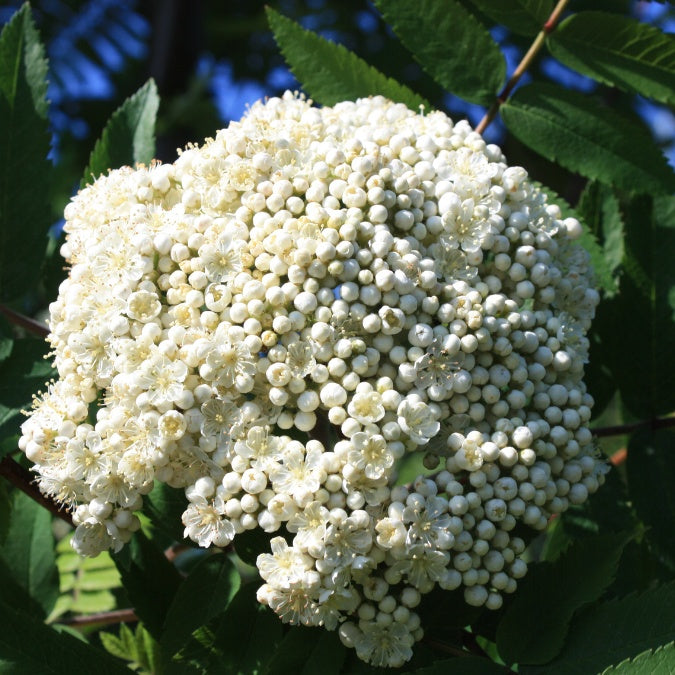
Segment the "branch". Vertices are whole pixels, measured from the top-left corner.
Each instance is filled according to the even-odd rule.
[[[637,422],[621,425],[602,427],[591,429],[593,435],[599,438],[613,436],[628,434],[640,428],[648,426],[653,430],[675,426],[675,417],[668,417],[666,418],[654,418]]]
[[[0,462],[0,475],[5,477],[12,484],[49,511],[69,524],[74,527],[72,519],[72,514],[64,507],[58,504],[52,499],[42,494],[36,484],[32,473],[18,463],[9,456],[5,456]]]
[[[45,338],[49,335],[49,329],[42,323],[17,312],[4,305],[0,304],[0,313],[6,316],[10,322],[25,329],[30,332],[39,336]]]
[[[477,126],[475,130],[482,134],[496,116],[502,104],[506,101],[524,73],[528,70],[543,45],[548,34],[552,32],[560,18],[569,0],[559,0],[555,8],[512,75],[511,77],[497,98],[483,118]]]
[[[57,623],[76,627],[92,625],[107,625],[136,622],[139,620],[133,608],[116,610],[87,615],[74,616],[69,618],[59,619]]]

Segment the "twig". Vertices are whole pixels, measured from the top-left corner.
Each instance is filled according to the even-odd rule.
[[[25,329],[30,332],[44,338],[49,335],[49,329],[42,323],[15,311],[4,305],[0,304],[0,313],[6,316],[10,322]]]
[[[116,610],[87,615],[74,616],[69,618],[60,619],[56,622],[62,624],[77,627],[91,625],[108,625],[124,623],[131,623],[139,620],[133,608]]]
[[[73,526],[72,515],[68,510],[51,499],[41,493],[35,482],[32,474],[9,456],[5,456],[0,462],[0,475],[5,477],[8,481],[46,509],[72,526]]]
[[[505,86],[476,128],[477,132],[482,134],[496,116],[501,106],[507,99],[523,75],[531,65],[543,45],[548,34],[552,32],[560,18],[569,0],[559,0],[555,8],[537,36]]]
[[[603,437],[623,435],[644,427],[649,427],[653,430],[675,426],[675,417],[668,417],[666,418],[655,418],[627,424],[612,426],[602,427],[591,429],[593,435],[599,438]]]

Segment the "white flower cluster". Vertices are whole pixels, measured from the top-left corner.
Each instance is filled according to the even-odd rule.
[[[67,241],[62,251],[72,268],[51,308],[50,337],[60,378],[39,399],[24,426],[21,447],[35,466],[41,491],[74,508],[76,550],[86,555],[122,546],[140,524],[135,514],[156,480],[186,490],[185,534],[202,546],[225,546],[253,527],[272,533],[271,552],[257,558],[263,584],[257,596],[286,622],[337,628],[343,642],[374,666],[401,666],[423,633],[415,607],[432,588],[463,589],[467,603],[496,609],[526,571],[523,540],[511,533],[519,521],[541,531],[551,516],[585,500],[602,483],[604,466],[595,456],[588,424],[593,403],[581,379],[588,350],[586,333],[597,302],[586,253],[573,241],[580,233],[579,222],[562,216],[519,167],[508,167],[499,148],[486,142],[464,122],[454,124],[440,111],[423,116],[379,97],[319,109],[290,94],[253,106],[245,118],[169,164],[113,171],[79,193],[66,210]],[[407,486],[395,484],[399,460],[419,450],[432,473]]]

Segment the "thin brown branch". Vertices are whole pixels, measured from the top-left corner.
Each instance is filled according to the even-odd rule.
[[[476,128],[477,132],[482,134],[496,116],[501,106],[507,99],[523,75],[532,64],[535,58],[542,47],[548,34],[553,31],[563,12],[569,0],[559,0],[559,1],[546,22],[512,75],[490,108]]]
[[[8,320],[13,324],[21,327],[34,334],[44,338],[49,335],[49,330],[47,326],[42,323],[24,315],[19,313],[4,305],[0,304],[0,313],[7,317]]]
[[[108,625],[137,622],[139,620],[133,608],[116,610],[87,615],[74,616],[69,618],[59,619],[58,623],[76,627],[95,625]]]
[[[643,427],[649,427],[653,430],[664,428],[675,427],[675,417],[668,417],[666,418],[654,418],[627,424],[603,427],[591,429],[593,435],[599,438],[602,437],[616,436],[628,434]]]
[[[9,456],[5,456],[0,462],[0,476],[4,476],[8,481],[50,512],[73,526],[72,515],[69,511],[48,497],[42,494],[36,484],[33,474]]]

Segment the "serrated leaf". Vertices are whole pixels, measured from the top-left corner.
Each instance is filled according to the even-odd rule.
[[[669,429],[653,430],[647,426],[634,431],[629,440],[626,470],[631,497],[638,515],[648,527],[647,537],[657,546],[658,550],[667,555],[671,561],[675,561],[675,538],[673,534],[673,523],[675,523],[675,493],[672,488],[675,477],[675,432]]]
[[[672,252],[675,248],[675,198],[660,197],[653,203],[648,197],[634,198],[622,206],[625,228],[625,251],[618,295],[606,304],[603,315],[601,342],[606,351],[603,359],[611,368],[615,384],[619,387],[623,404],[637,418],[648,418],[668,414],[675,408],[675,353],[672,348],[675,343],[675,268],[672,264]],[[626,330],[628,325],[638,327],[640,330]],[[618,334],[622,335],[621,341],[615,340]]]
[[[65,632],[58,632],[40,621],[5,603],[0,600],[0,672],[7,675],[63,675],[63,673],[95,673],[99,675],[128,675],[129,671],[104,651],[95,648]]]
[[[116,657],[123,659],[131,660],[128,656],[123,644],[119,637],[109,632],[99,632],[98,636],[107,652]]]
[[[603,675],[613,675],[617,674],[636,675],[672,675],[675,671],[675,643],[671,643],[653,651],[649,650],[642,653],[633,659],[628,659],[617,665],[609,668],[603,671]]]
[[[156,116],[159,105],[159,99],[155,82],[151,79],[116,110],[107,123],[90,156],[88,165],[83,175],[81,186],[88,184],[109,170],[141,163],[148,164],[153,158],[155,151],[154,133]]]
[[[485,27],[457,0],[422,0],[412,3],[407,0],[375,0],[375,5],[404,45],[421,65],[444,89],[469,102],[488,106],[493,102],[505,80],[506,64],[503,55]]]
[[[265,675],[285,675],[292,673],[299,675],[312,675],[319,672],[323,675],[339,675],[346,656],[346,649],[342,644],[336,632],[329,632],[323,629],[296,626],[290,628],[272,658],[267,668]]]
[[[549,84],[538,83],[520,87],[501,108],[502,117],[509,130],[523,143],[547,159],[555,161],[569,170],[590,178],[631,191],[659,194],[675,192],[675,175],[645,129],[612,109],[602,105],[586,95]]]
[[[137,614],[153,637],[160,639],[163,625],[169,608],[181,582],[179,574],[158,548],[141,531],[137,531],[125,549],[118,553],[111,555],[120,573],[123,585],[132,603]]]
[[[21,413],[22,409],[30,408],[33,395],[41,388],[45,388],[45,383],[55,372],[49,363],[43,359],[49,348],[46,342],[34,339],[27,338],[15,341],[11,356],[0,364],[0,437],[10,436],[18,433],[20,425],[25,419]]]
[[[548,46],[553,56],[569,67],[600,82],[668,104],[675,105],[675,38],[654,27],[615,13],[593,11],[577,12],[566,19],[548,38]]]
[[[115,597],[109,590],[102,590],[98,591],[80,591],[77,596],[72,598],[69,609],[73,612],[79,614],[91,614],[113,610],[117,604]]]
[[[168,546],[173,543],[184,539],[183,533],[184,529],[181,518],[188,504],[184,490],[171,487],[159,481],[155,481],[153,490],[144,498],[143,511],[149,518],[154,532],[161,533],[166,539],[162,543]]]
[[[536,35],[542,28],[553,10],[553,0],[510,0],[510,2],[496,2],[492,0],[472,0],[474,5],[497,24],[503,25],[516,34],[528,36]]]
[[[403,103],[416,113],[422,105],[428,110],[432,108],[426,100],[408,88],[383,74],[341,45],[329,41],[306,29],[268,7],[266,11],[269,24],[278,45],[289,67],[304,89],[315,101],[324,105],[333,105],[341,101],[377,95],[381,95],[397,102]]]
[[[586,538],[577,542],[569,548],[553,563],[544,562],[533,565],[519,587],[513,602],[507,609],[497,630],[496,643],[501,656],[506,663],[534,664],[545,663],[553,658],[562,648],[570,621],[575,611],[584,605],[598,599],[604,590],[613,580],[622,551],[628,539],[623,533]]]
[[[463,675],[504,675],[509,671],[505,668],[487,658],[468,656],[466,657],[446,659],[435,662],[432,665],[413,671],[414,675],[448,675],[454,672]]]
[[[220,553],[202,559],[183,582],[178,590],[168,611],[160,643],[162,650],[169,656],[177,652],[195,629],[211,620],[215,616],[225,611],[229,603],[239,589],[240,579],[237,569],[225,554]]]
[[[649,649],[653,649],[671,642],[675,633],[675,613],[671,610],[675,604],[675,581],[650,589],[640,594],[632,594],[622,598],[602,603],[581,613],[571,625],[565,646],[556,659],[540,667],[520,667],[520,675],[582,675],[600,672],[605,668]]]
[[[51,514],[19,490],[12,493],[12,517],[7,537],[0,551],[0,556],[7,566],[16,582],[39,604],[45,615],[49,613],[58,598],[58,571],[55,563],[54,548],[54,540],[51,528]]]
[[[37,285],[47,244],[47,233],[51,224],[50,205],[47,198],[52,168],[47,159],[50,143],[47,116],[47,104],[45,99],[47,66],[43,48],[33,22],[29,6],[25,4],[3,28],[0,34],[0,150],[0,299],[5,301],[19,298]]]

